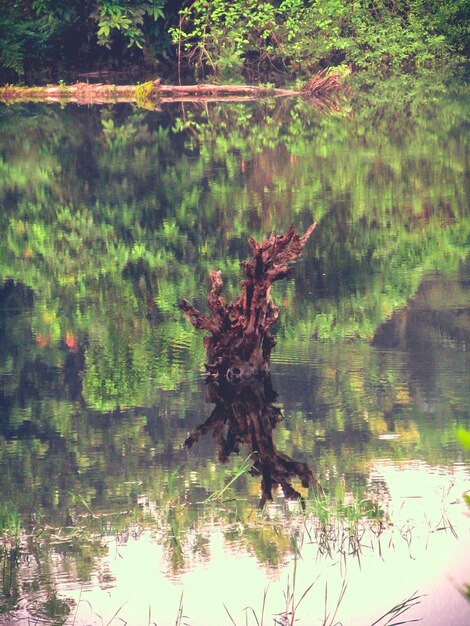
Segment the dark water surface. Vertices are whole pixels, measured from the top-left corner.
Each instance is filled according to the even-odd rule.
[[[470,279],[469,96],[464,88],[441,95],[391,96],[385,103],[363,98],[323,112],[300,100],[258,103],[165,106],[160,112],[126,106],[93,107],[18,105],[0,108],[0,624],[214,624],[290,624],[297,604],[296,624],[368,625],[416,592],[420,601],[398,620],[423,618],[422,624],[456,626],[470,623],[470,606],[459,590],[470,582],[468,514],[462,496],[469,487],[469,454],[457,443],[457,428],[470,429]],[[277,450],[309,465],[327,493],[319,498],[293,482],[306,498],[306,511],[276,491],[274,501],[259,511],[260,479],[242,470],[248,449],[221,465],[210,433],[187,451],[182,447],[188,433],[209,416],[212,406],[205,401],[203,339],[186,323],[176,305],[182,296],[204,308],[210,267],[223,270],[227,300],[239,292],[239,262],[250,254],[246,238],[287,229],[291,222],[302,231],[315,219],[319,223],[292,277],[276,285],[273,296],[281,311],[271,377],[284,418],[274,431]]]

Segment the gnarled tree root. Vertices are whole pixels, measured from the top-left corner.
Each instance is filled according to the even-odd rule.
[[[211,334],[204,339],[207,358],[206,368],[211,379],[226,379],[233,382],[239,382],[268,373],[270,369],[270,355],[275,342],[269,330],[279,317],[279,310],[272,300],[270,291],[272,283],[290,275],[295,269],[291,266],[299,257],[317,223],[313,223],[302,236],[297,235],[293,224],[285,235],[272,234],[258,243],[252,236],[248,241],[253,254],[253,260],[241,262],[241,266],[245,279],[242,284],[242,294],[230,304],[226,304],[221,294],[223,286],[221,272],[211,269],[210,274],[212,288],[208,296],[209,316],[207,316],[183,299],[179,304],[188,320],[195,328],[207,331]]]
[[[219,460],[224,463],[232,453],[238,453],[241,445],[248,446],[252,460],[252,474],[261,476],[261,506],[271,499],[273,486],[280,485],[286,498],[304,499],[291,483],[293,477],[297,477],[304,488],[322,489],[307,464],[295,461],[277,450],[274,443],[273,430],[282,417],[281,411],[273,403],[277,396],[272,386],[270,374],[270,355],[275,342],[270,332],[271,326],[278,320],[279,312],[270,295],[271,284],[293,273],[292,263],[297,260],[315,227],[314,222],[301,237],[296,233],[293,225],[285,235],[272,235],[259,242],[250,237],[249,242],[254,258],[241,264],[245,279],[242,284],[242,295],[228,305],[221,294],[223,283],[220,271],[210,270],[212,288],[208,296],[209,316],[205,315],[185,300],[180,301],[180,307],[193,327],[210,333],[205,338],[208,379],[208,402],[216,404],[211,415],[188,436],[185,445],[189,450],[201,436],[211,431],[219,449]]]

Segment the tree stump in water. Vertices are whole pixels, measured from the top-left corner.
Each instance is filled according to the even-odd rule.
[[[209,331],[210,335],[204,339],[207,358],[208,386],[207,401],[216,405],[208,419],[191,433],[184,444],[190,449],[201,435],[211,432],[219,448],[219,460],[224,463],[232,453],[238,453],[240,445],[247,445],[252,457],[252,474],[261,476],[262,495],[260,505],[272,499],[272,487],[280,485],[286,498],[302,499],[301,494],[291,485],[291,477],[298,477],[303,487],[320,487],[307,464],[295,461],[275,448],[273,430],[282,417],[280,409],[272,404],[277,396],[272,386],[270,372],[270,355],[275,342],[270,332],[271,326],[278,320],[279,310],[272,301],[270,290],[272,283],[286,277],[294,271],[292,265],[298,258],[315,227],[314,222],[301,237],[296,233],[293,225],[285,235],[273,235],[259,243],[251,237],[249,241],[254,260],[241,263],[245,279],[242,284],[242,295],[230,304],[226,304],[221,294],[223,283],[220,271],[210,270],[212,288],[208,297],[210,317],[206,316],[185,300],[180,301],[180,307],[195,328]]]
[[[205,346],[207,358],[206,368],[211,379],[224,379],[234,383],[262,376],[270,371],[270,355],[275,343],[269,329],[279,319],[279,309],[272,301],[270,289],[274,282],[290,275],[294,270],[291,264],[297,260],[316,225],[314,222],[307,230],[303,236],[299,236],[292,225],[287,233],[279,236],[274,234],[260,243],[250,236],[248,241],[253,254],[253,260],[240,263],[246,279],[242,282],[242,295],[231,303],[227,305],[221,295],[223,283],[220,271],[210,270],[210,276],[212,287],[208,297],[210,317],[206,316],[183,299],[179,304],[189,321],[195,328],[209,331],[210,336],[205,338]]]

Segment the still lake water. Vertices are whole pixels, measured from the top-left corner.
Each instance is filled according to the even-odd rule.
[[[203,105],[169,105],[151,112],[128,105],[94,107],[18,105],[0,108],[0,550],[0,624],[188,624],[192,625],[291,624],[296,603],[296,624],[369,625],[404,600],[420,596],[400,619],[419,619],[428,626],[470,624],[470,605],[460,592],[470,581],[469,518],[462,495],[469,489],[469,454],[457,443],[457,428],[470,429],[470,279],[469,91],[459,89],[445,94],[391,94],[380,102],[362,97],[322,112],[299,100]],[[203,340],[185,321],[176,304],[183,297],[204,308],[210,267],[223,270],[227,300],[239,292],[239,262],[249,255],[248,236],[284,231],[292,222],[302,231],[315,219],[319,223],[292,277],[275,286],[274,298],[281,311],[272,358],[272,381],[284,418],[274,431],[277,450],[309,465],[327,493],[319,499],[293,483],[306,497],[306,511],[276,491],[274,500],[259,511],[260,478],[239,471],[250,450],[219,464],[217,446],[209,433],[188,451],[182,447],[188,433],[209,416],[212,406],[205,401]]]

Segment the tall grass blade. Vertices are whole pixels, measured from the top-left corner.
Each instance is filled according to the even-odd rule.
[[[110,625],[120,612],[122,609],[127,603],[127,601],[126,601],[119,607],[112,617],[107,623],[106,626],[110,626]]]
[[[183,593],[182,591],[180,598],[179,606],[176,620],[175,625],[176,626],[181,626],[183,614]]]
[[[229,618],[234,626],[237,626],[235,621],[234,620],[225,604],[223,602],[223,606]]]
[[[206,498],[203,502],[204,503],[210,502],[215,500],[219,500],[222,496],[238,478],[244,474],[252,469],[252,465],[249,461],[254,453],[251,453],[243,462],[236,472],[233,478],[221,489],[216,491]]]
[[[260,623],[256,614],[256,613],[252,607],[249,607],[249,611],[250,609],[252,613],[255,620],[257,626],[260,626]]]
[[[264,615],[268,590],[269,587],[266,587],[266,588],[263,595],[263,600],[261,614],[261,626],[263,626],[264,622]]]
[[[296,611],[301,603],[315,584],[320,576],[317,576],[317,577],[307,588],[302,595],[298,601],[295,606],[295,611]]]
[[[420,618],[396,622],[391,621],[398,618],[413,607],[420,604],[421,599],[425,595],[418,595],[416,590],[410,597],[394,606],[377,620],[370,625],[371,626],[393,626],[399,626],[405,624],[421,621]],[[388,618],[387,622],[383,622],[387,617]]]

